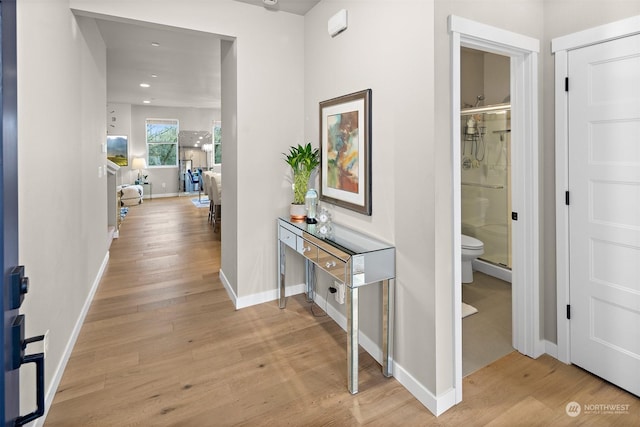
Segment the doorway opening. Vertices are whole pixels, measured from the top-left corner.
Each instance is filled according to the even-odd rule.
[[[511,229],[511,116],[510,93],[510,57],[463,47],[460,52],[461,156],[461,200],[463,345],[463,377],[512,352],[512,306],[511,283],[512,250]]]
[[[539,288],[538,151],[538,72],[537,57],[539,50],[539,40],[455,16],[449,16],[449,29],[452,37],[451,50],[452,65],[451,72],[451,125],[453,213],[452,233],[453,237],[452,251],[454,284],[453,291],[454,356],[454,377],[456,404],[462,400],[462,203],[461,160],[462,156],[461,89],[461,48],[465,47],[508,57],[510,65],[509,92],[511,109],[509,137],[518,142],[511,147],[511,162],[514,173],[511,177],[511,206],[513,218],[510,238],[519,245],[512,245],[512,285],[511,289],[512,323],[512,346],[521,353],[536,358],[544,352],[544,346],[540,336]]]

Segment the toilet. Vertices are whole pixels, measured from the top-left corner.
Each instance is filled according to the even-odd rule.
[[[472,261],[478,257],[484,254],[484,246],[483,242],[475,238],[463,234],[461,236],[462,272],[462,283],[473,283],[473,278]]]

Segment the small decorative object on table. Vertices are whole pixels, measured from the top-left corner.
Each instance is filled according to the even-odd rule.
[[[316,234],[318,237],[331,239],[333,236],[333,227],[331,221],[331,215],[326,207],[321,207],[320,211],[317,217]]]
[[[316,215],[317,205],[318,199],[318,195],[315,189],[312,188],[307,191],[305,198],[305,204],[307,213],[306,216],[306,220],[307,224],[317,224]]]

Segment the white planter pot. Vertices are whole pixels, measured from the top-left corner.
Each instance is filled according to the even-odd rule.
[[[293,204],[293,202],[290,206],[290,215],[291,221],[296,222],[301,222],[305,221],[306,217],[306,206],[303,204]]]

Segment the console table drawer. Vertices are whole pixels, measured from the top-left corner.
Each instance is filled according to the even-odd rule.
[[[297,236],[297,252],[301,254],[306,258],[314,262],[318,261],[317,260],[318,254],[318,248],[312,243],[306,240],[299,236]]]
[[[291,248],[295,250],[297,249],[296,246],[296,236],[294,233],[287,229],[283,227],[279,227],[279,240],[284,243]]]
[[[327,252],[322,249],[318,249],[318,258],[317,265],[322,269],[343,283],[350,285],[350,260],[345,261]]]

